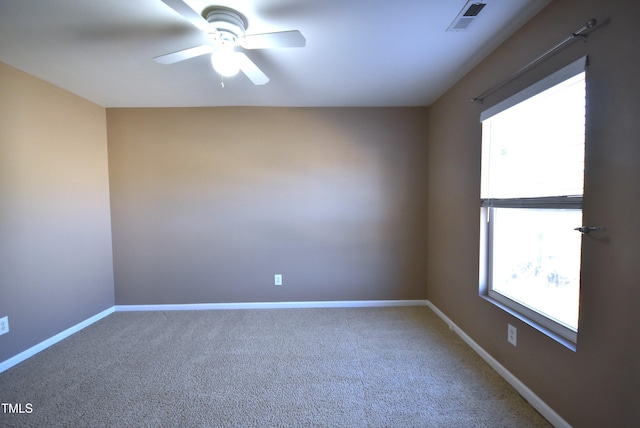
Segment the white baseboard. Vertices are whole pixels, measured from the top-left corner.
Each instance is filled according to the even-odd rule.
[[[457,334],[482,358],[523,397],[544,417],[556,428],[571,428],[571,425],[566,421],[531,390],[487,352],[481,347],[434,305],[429,301],[427,301],[427,306],[432,310]]]
[[[0,363],[0,373],[1,373],[38,353],[47,348],[55,344],[77,332],[90,325],[111,314],[115,311],[115,307],[113,306],[73,326],[61,332],[50,338],[45,340],[18,354]]]
[[[273,309],[296,308],[345,308],[368,307],[418,306],[427,306],[428,300],[367,300],[363,301],[320,301],[298,302],[266,302],[232,303],[181,304],[162,304],[140,305],[115,305],[115,312],[138,311],[175,311],[198,310],[225,310],[248,309]]]

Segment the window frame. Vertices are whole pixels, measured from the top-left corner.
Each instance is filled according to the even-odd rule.
[[[569,348],[575,351],[576,347],[578,330],[574,330],[565,325],[498,292],[493,290],[492,281],[493,251],[493,210],[503,208],[528,208],[558,210],[568,209],[582,211],[582,204],[583,194],[545,197],[532,197],[493,199],[489,198],[481,199],[480,216],[480,284],[479,288],[480,296],[514,316]],[[584,56],[510,97],[483,111],[480,116],[480,121],[483,122],[493,116],[521,103],[554,86],[574,77],[579,74],[586,73],[588,58]],[[486,161],[483,147],[482,162],[483,175]]]

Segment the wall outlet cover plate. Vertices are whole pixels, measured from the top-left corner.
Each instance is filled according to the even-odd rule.
[[[4,334],[9,332],[9,325],[8,316],[6,316],[1,318],[0,319],[0,335]]]

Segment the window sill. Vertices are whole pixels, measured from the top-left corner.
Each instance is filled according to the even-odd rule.
[[[574,352],[576,352],[577,348],[576,344],[545,327],[512,309],[487,295],[481,293],[480,297],[510,314],[548,337],[564,346]]]

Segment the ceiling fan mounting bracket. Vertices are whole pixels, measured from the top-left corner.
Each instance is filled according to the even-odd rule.
[[[234,42],[244,36],[248,25],[248,21],[246,17],[235,10],[220,6],[212,6],[205,9],[202,13],[203,19],[204,17],[214,30],[214,36],[221,41]]]

